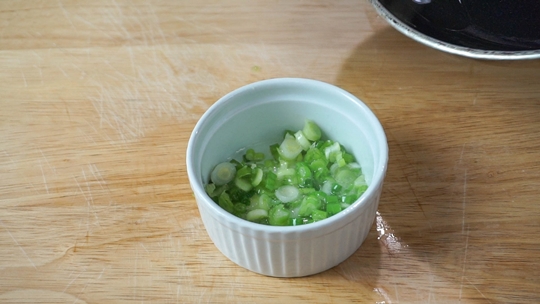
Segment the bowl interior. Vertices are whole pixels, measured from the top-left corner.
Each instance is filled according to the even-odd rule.
[[[338,141],[350,152],[354,154],[362,169],[369,185],[373,179],[383,180],[387,154],[386,138],[379,122],[369,108],[349,93],[334,86],[317,81],[301,79],[275,79],[252,84],[234,91],[217,101],[203,116],[195,128],[188,150],[188,157],[192,158],[191,164],[195,180],[194,191],[202,191],[214,166],[241,153],[246,148],[254,148],[258,151],[269,154],[269,146],[282,140],[284,130],[301,130],[305,119],[311,119],[319,125],[327,138]]]

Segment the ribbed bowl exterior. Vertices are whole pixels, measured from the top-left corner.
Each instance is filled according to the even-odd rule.
[[[329,269],[341,263],[353,254],[361,245],[366,238],[374,221],[381,191],[381,187],[379,187],[372,199],[350,213],[352,220],[343,226],[333,225],[325,227],[316,233],[310,230],[289,233],[265,231],[265,226],[260,224],[261,228],[256,230],[225,219],[215,217],[213,212],[204,203],[198,202],[204,198],[197,197],[201,218],[210,237],[218,249],[233,262],[247,269],[264,275],[278,277],[296,277],[312,275]]]

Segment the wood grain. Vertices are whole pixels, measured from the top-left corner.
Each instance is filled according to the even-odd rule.
[[[169,1],[92,1],[61,0],[57,1],[1,1],[0,12],[0,158],[0,303],[215,303],[273,303],[289,299],[297,303],[531,303],[539,301],[540,277],[540,205],[538,201],[540,174],[540,61],[493,62],[468,59],[432,50],[403,36],[384,22],[365,1]],[[319,275],[284,280],[256,275],[231,263],[214,247],[203,227],[187,179],[185,160],[186,143],[198,118],[218,98],[237,87],[257,80],[286,76],[319,79],[343,87],[367,103],[379,117],[389,138],[390,162],[376,222],[363,246],[344,263]]]

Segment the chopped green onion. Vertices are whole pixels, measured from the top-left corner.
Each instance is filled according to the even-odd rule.
[[[255,170],[254,168],[254,173],[251,181],[251,185],[255,187],[256,186],[257,186],[261,183],[263,176],[263,170],[260,168],[256,168]]]
[[[312,186],[313,182],[312,179],[313,175],[309,167],[303,162],[299,162],[297,163],[296,164],[296,171],[295,169],[297,180],[298,178],[298,184],[303,187],[307,187]]]
[[[265,156],[265,154],[260,152],[256,152],[253,157],[253,160],[256,161],[260,161],[264,160]]]
[[[277,187],[277,175],[272,172],[268,172],[266,175],[266,180],[264,180],[264,185],[266,189],[271,191],[276,189]]]
[[[344,202],[343,201],[340,205],[342,209],[343,210],[349,207],[351,204],[349,204]]]
[[[235,186],[233,182],[231,186],[229,187],[231,188],[226,191],[229,195],[232,201],[247,204],[249,204],[250,198],[253,194],[251,192],[247,192]]]
[[[353,195],[345,195],[343,196],[342,197],[342,202],[347,205],[351,205],[355,200],[356,202],[357,196]]]
[[[272,200],[267,194],[263,194],[261,195],[256,195],[252,196],[250,200],[250,204],[247,208],[248,212],[249,211],[257,209],[269,210],[272,204]]]
[[[280,159],[279,149],[280,145],[278,144],[274,144],[270,146],[270,150],[271,154],[276,161]]]
[[[326,161],[322,159],[317,159],[315,160],[309,164],[310,169],[316,172],[326,169],[327,165]]]
[[[303,132],[305,134],[306,138],[310,140],[311,141],[316,141],[320,139],[322,134],[322,133],[318,125],[314,122],[310,120],[306,120],[304,125]]]
[[[223,209],[224,209],[230,213],[233,213],[234,211],[234,206],[229,196],[226,192],[224,192],[219,196],[218,203]]]
[[[253,161],[254,160],[255,152],[253,149],[248,149],[245,154],[244,156],[246,160],[251,161]]]
[[[237,178],[239,177],[235,178],[234,182],[236,186],[237,187],[242,190],[246,192],[250,191],[252,188],[252,187],[251,183],[242,178]]]
[[[343,188],[341,185],[336,183],[332,186],[331,193],[334,194],[341,192],[341,191]]]
[[[360,175],[355,179],[354,184],[356,186],[360,186],[367,185],[367,183],[366,183],[364,175]]]
[[[247,176],[251,175],[252,171],[251,167],[245,165],[239,169],[236,174],[236,178],[243,178]]]
[[[226,184],[233,180],[235,177],[236,172],[236,168],[233,163],[228,162],[225,162],[218,164],[214,169],[211,174],[211,179],[212,183],[218,186]]]
[[[330,146],[324,149],[325,157],[331,162],[335,162],[337,154],[341,152],[339,143],[335,142]]]
[[[353,155],[348,153],[344,151],[343,154],[343,158],[346,162],[348,164],[353,163],[355,160]]]
[[[328,195],[326,198],[327,207],[328,209],[328,205],[332,204],[336,204],[340,201],[339,200],[338,196],[334,195]]]
[[[205,185],[205,192],[211,197],[215,196],[214,195],[215,189],[216,189],[216,185],[212,183],[208,183],[210,184]]]
[[[241,203],[235,203],[234,206],[233,214],[239,217],[243,218],[245,217],[244,214],[245,214],[247,209],[246,205],[245,205]]]
[[[280,164],[279,168],[277,170],[276,174],[278,179],[282,179],[287,176],[293,175],[295,174],[295,170],[293,168],[289,168],[289,166],[288,162],[284,161],[281,161]]]
[[[268,216],[268,211],[263,209],[254,209],[256,210],[252,210],[247,213],[246,218],[249,221],[257,221],[263,218],[267,218]]]
[[[326,207],[326,210],[329,216],[330,216],[334,215],[338,213],[343,209],[341,209],[341,205],[338,203],[328,203]]]
[[[302,148],[301,144],[297,141],[295,137],[287,133],[284,139],[279,147],[279,151],[280,155],[284,158],[288,160],[293,160],[302,152]]]
[[[300,129],[299,131],[294,134],[295,137],[298,142],[302,147],[303,150],[306,151],[310,148],[311,144],[304,134]]]
[[[304,129],[295,132],[287,130],[281,143],[271,145],[267,154],[250,148],[246,150],[240,161],[235,159],[217,165],[210,174],[210,182],[205,185],[205,191],[220,207],[240,218],[257,223],[268,225],[302,225],[320,221],[337,214],[355,202],[366,190],[368,186],[362,173],[361,167],[354,158],[340,143],[322,138],[322,130],[312,121],[306,120]],[[266,159],[266,155],[271,155],[271,158]]]
[[[300,191],[295,186],[289,185],[284,185],[286,186],[282,186],[275,191],[275,195],[280,201],[284,203],[288,203],[293,201],[297,199],[300,195]]]
[[[328,213],[324,211],[316,209],[312,211],[312,218],[314,222],[316,222],[327,218],[328,217]]]
[[[332,192],[333,184],[332,182],[327,180],[328,181],[325,181],[321,188],[321,192],[322,191],[327,194],[331,194]]]
[[[342,167],[346,165],[347,163],[345,159],[343,158],[343,154],[340,150],[340,152],[336,154],[335,163],[340,167]]]
[[[298,211],[299,216],[309,216],[312,214],[313,210],[317,210],[321,207],[321,203],[320,199],[314,196],[308,196],[304,198]]]
[[[290,215],[291,215],[290,211],[285,208],[283,204],[279,204],[275,206],[269,211],[269,222],[271,225],[278,226],[285,226],[289,223]]]
[[[335,177],[336,181],[340,186],[344,188],[348,188],[352,186],[355,181],[358,177],[359,176],[357,170],[353,170],[346,167],[342,167],[337,170],[336,169]]]

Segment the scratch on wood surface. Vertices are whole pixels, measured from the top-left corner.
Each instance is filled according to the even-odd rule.
[[[432,299],[435,300],[436,300],[433,291],[434,276],[433,271],[431,267],[431,264],[428,262],[427,264],[429,280],[428,301],[428,303],[432,303]],[[428,258],[427,254],[424,254],[424,257],[427,261],[428,259]]]
[[[133,272],[134,274],[130,277],[133,278],[133,287],[134,285],[133,292],[133,297],[137,297],[139,288],[138,287],[138,279],[137,281],[139,266],[139,250],[138,246],[136,247],[135,248],[135,266],[132,268],[134,269]]]
[[[77,130],[81,133],[83,137],[87,139],[87,141],[93,143],[93,144],[97,144],[93,137],[88,135],[85,131],[80,128],[77,128]]]
[[[66,10],[61,0],[58,0],[58,3],[61,9],[64,16],[69,22],[71,25],[73,29],[77,30],[77,29],[73,23],[70,17],[70,13]]]
[[[92,192],[90,186],[90,184],[86,176],[85,171],[83,168],[82,171],[81,169],[84,178],[90,199],[91,200],[87,200],[88,205],[89,209],[89,212],[92,212],[97,222],[98,226],[101,226],[100,223],[99,217],[98,217],[93,204],[94,202]]]
[[[193,21],[192,22],[193,18],[190,20],[184,17],[178,16],[174,19],[190,26],[194,29],[203,32],[210,32],[210,34],[220,35],[220,37],[225,38],[230,41],[233,42],[241,42],[236,39],[233,39],[230,35],[230,33],[219,27],[210,25],[208,22],[197,22]]]
[[[465,148],[465,144],[463,144],[462,147],[458,163],[458,165],[461,165],[463,159]]]
[[[106,189],[102,186],[104,185],[107,185],[101,174],[99,170],[95,164],[88,164],[90,171],[96,180],[101,189]],[[97,176],[98,175],[99,175],[99,177]],[[96,174],[97,173],[97,175]]]
[[[24,249],[21,245],[13,235],[9,229],[4,224],[2,220],[0,220],[0,225],[6,230],[10,237],[14,242],[23,254],[33,267],[35,269],[37,269],[36,265],[34,263],[30,257],[28,255]]]
[[[428,216],[426,214],[423,208],[419,198],[417,194],[416,193],[415,189],[410,181],[409,177],[407,175],[405,178],[406,182],[407,181],[412,194],[414,195],[415,200],[423,215],[426,220],[427,223],[430,228],[431,230],[432,228],[432,226]]]
[[[477,287],[467,278],[466,277],[467,282],[476,289],[481,296],[490,303],[492,303]]]
[[[100,280],[102,277],[105,271],[105,267],[103,267],[101,273],[99,275],[96,279],[96,280]]]
[[[42,58],[39,53],[36,51],[34,51],[32,52],[33,56],[37,57],[40,62],[44,61],[43,60],[43,56]]]
[[[42,68],[36,65],[32,65],[37,69],[38,69],[40,77],[41,84],[44,84],[43,75]]]
[[[139,242],[139,245],[148,253],[150,253],[147,248],[146,248],[142,242]]]
[[[136,74],[136,67],[135,62],[133,56],[133,51],[131,46],[125,46],[127,49],[129,57],[131,64],[131,66],[133,74]]]
[[[80,21],[85,24],[98,31],[109,39],[113,40],[114,38],[108,33],[102,29],[91,22],[85,19],[79,15],[77,14],[73,15]]]
[[[55,174],[56,172],[56,168],[52,166],[51,165],[48,160],[48,159],[43,152],[44,151],[40,148],[38,148],[42,157],[50,170],[52,170]]]
[[[75,298],[73,303],[75,303],[78,301],[80,301],[80,297],[84,292],[88,286],[89,285],[93,284],[96,281],[100,280],[105,272],[105,271],[107,267],[103,267],[101,271],[98,275],[98,276],[85,283],[81,290],[78,292]],[[74,279],[70,281],[64,290],[64,293],[67,289],[83,272],[80,272]],[[86,272],[86,269],[84,269],[84,272]],[[96,272],[92,273],[93,274]]]
[[[465,231],[466,213],[467,193],[467,171],[465,168],[464,175],[463,189],[462,208],[462,233],[466,232]]]
[[[64,294],[68,288],[72,285],[74,281],[78,279],[78,278],[81,274],[83,272],[79,272],[76,277],[75,277],[69,282],[68,283],[64,289],[63,292]],[[71,277],[71,274],[70,275]]]
[[[49,193],[49,189],[47,183],[47,182],[41,161],[40,159],[39,161],[39,165],[41,170],[43,181],[44,186],[46,190],[47,194],[51,194]]]
[[[167,43],[167,39],[162,29],[160,24],[160,20],[156,13],[153,5],[150,5],[149,3],[147,4],[148,8],[147,11],[150,11],[154,20],[154,21],[157,26],[157,30],[159,35],[163,41],[164,46],[168,48],[169,46]]]
[[[77,295],[72,303],[73,304],[79,301],[79,299],[80,301],[79,296],[84,293],[85,290],[89,284],[90,283],[85,283],[85,284],[82,289]]]
[[[17,166],[17,165],[9,153],[5,150],[3,150],[4,155],[8,158],[13,165]]]
[[[208,289],[206,287],[201,293],[199,297],[199,303],[205,302],[204,301],[205,297]]]
[[[84,120],[92,129],[93,129],[96,134],[100,134],[100,135],[105,137],[111,142],[113,141],[107,133],[101,132],[102,133],[98,132],[98,131],[94,125],[95,124],[90,123],[85,117]],[[92,141],[94,141],[92,137]]]
[[[107,21],[110,21],[109,24],[112,27],[118,29],[126,40],[132,40],[132,37],[123,24],[125,17],[123,12],[121,8],[116,1],[113,1],[114,5],[114,12],[111,10],[106,10],[103,15],[107,15],[108,17]]]
[[[27,82],[26,77],[23,71],[21,71],[22,76],[24,83],[25,87],[28,87],[28,83]]]
[[[99,218],[93,206],[93,199],[89,185],[88,181],[86,179],[86,175],[82,169],[82,171],[86,184],[86,186],[88,190],[88,197],[85,193],[79,182],[76,177],[73,177],[78,187],[80,192],[83,196],[87,204],[88,210],[88,214],[93,214],[94,218],[96,219],[97,223],[98,226],[102,226],[100,224]],[[88,222],[87,225],[89,224]]]
[[[459,297],[460,302],[462,298],[462,293],[464,282],[466,270],[467,258],[468,249],[469,233],[470,232],[469,227],[467,227],[467,231],[465,243],[465,247],[462,264],[462,274],[460,288]]]

